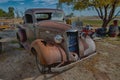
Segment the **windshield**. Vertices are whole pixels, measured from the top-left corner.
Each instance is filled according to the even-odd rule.
[[[47,20],[51,19],[51,13],[36,13],[35,16],[36,20],[39,21],[43,20]]]
[[[64,15],[63,13],[59,12],[54,12],[52,13],[37,13],[36,12],[35,17],[37,21],[48,20],[52,20],[63,21]]]
[[[53,13],[52,14],[51,20],[58,20],[62,21],[64,17],[64,14],[62,13],[55,12]]]

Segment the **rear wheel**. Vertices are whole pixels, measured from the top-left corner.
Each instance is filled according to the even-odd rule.
[[[46,71],[45,69],[47,68],[43,65],[41,63],[38,57],[38,55],[35,49],[32,49],[32,53],[35,55],[36,63],[38,69],[40,73],[44,74]]]

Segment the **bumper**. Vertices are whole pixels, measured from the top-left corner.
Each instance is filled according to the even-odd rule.
[[[96,52],[95,52],[90,55],[86,56],[83,58],[69,64],[64,66],[52,68],[51,69],[52,72],[59,72],[57,73],[63,72],[72,68],[78,64],[83,61],[96,55],[98,53]]]

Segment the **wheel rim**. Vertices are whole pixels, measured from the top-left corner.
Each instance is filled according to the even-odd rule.
[[[36,56],[36,61],[37,67],[40,73],[45,73],[45,66],[41,65],[40,61],[37,55]]]
[[[40,73],[45,73],[45,66],[41,64],[40,60],[39,60],[37,52],[33,49],[32,52],[33,53],[35,54],[36,64],[38,69]]]

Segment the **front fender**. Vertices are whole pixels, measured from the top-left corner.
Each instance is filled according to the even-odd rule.
[[[84,37],[86,38],[79,38],[79,48],[80,52],[79,52],[81,57],[83,57],[90,54],[94,53],[96,50],[96,46],[94,41],[88,36]]]
[[[64,50],[59,46],[51,45],[43,42],[45,41],[41,39],[39,39],[35,40],[31,45],[31,48],[34,48],[36,51],[39,59],[41,63],[41,64],[46,65],[50,65],[56,63],[58,63],[64,61],[64,62],[67,61],[67,58]]]

